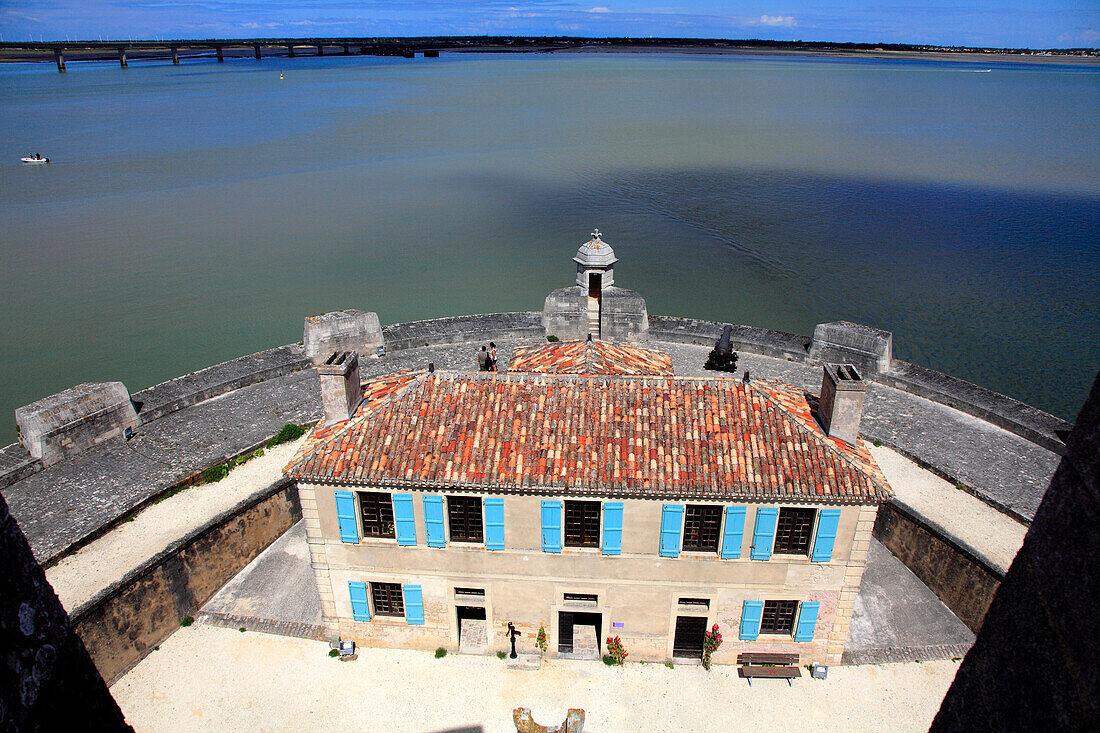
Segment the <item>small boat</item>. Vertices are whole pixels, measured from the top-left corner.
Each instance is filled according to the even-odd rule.
[[[23,157],[20,159],[22,163],[27,164],[46,164],[50,162],[49,157],[43,157],[36,153],[34,156]]]

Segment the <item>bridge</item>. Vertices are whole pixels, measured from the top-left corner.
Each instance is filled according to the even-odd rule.
[[[441,50],[480,45],[474,39],[390,38],[283,38],[178,40],[94,41],[0,42],[0,53],[12,60],[37,61],[52,54],[59,72],[66,72],[66,55],[83,60],[101,60],[116,56],[122,68],[127,68],[130,59],[171,59],[173,64],[179,64],[181,57],[208,56],[212,51],[218,62],[223,62],[226,55],[250,55],[259,60],[266,54],[283,56],[366,55],[414,57],[418,54],[429,58],[438,56]]]

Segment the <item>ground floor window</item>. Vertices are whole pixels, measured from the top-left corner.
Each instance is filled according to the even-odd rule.
[[[404,617],[404,605],[401,585],[397,583],[371,583],[371,591],[375,615]]]
[[[797,601],[765,601],[762,612],[760,633],[781,634],[790,634],[793,629],[794,614],[797,608]]]

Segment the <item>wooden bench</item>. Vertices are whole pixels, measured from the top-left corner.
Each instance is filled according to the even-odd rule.
[[[743,653],[738,655],[737,662],[740,666],[738,670],[739,677],[747,680],[751,687],[753,678],[771,678],[786,679],[789,685],[793,687],[793,679],[803,676],[798,665],[799,655],[795,654],[760,653]]]

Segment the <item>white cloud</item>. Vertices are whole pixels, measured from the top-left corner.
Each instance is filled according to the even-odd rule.
[[[593,13],[609,13],[613,12],[608,8],[603,6],[598,6],[590,9],[586,12]]]
[[[759,21],[759,25],[772,26],[782,26],[789,27],[795,25],[795,20],[793,16],[782,16],[778,15],[774,16],[766,15],[761,15]]]

